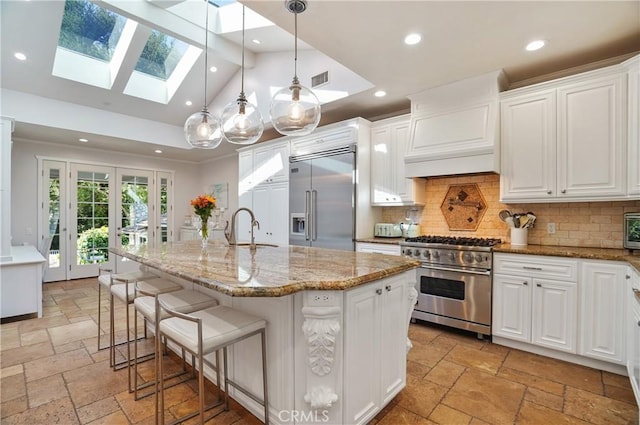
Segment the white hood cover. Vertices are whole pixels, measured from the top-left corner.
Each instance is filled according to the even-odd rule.
[[[499,93],[507,84],[502,70],[485,74],[427,90],[408,97],[412,100],[409,141],[405,161],[406,177],[422,177],[483,172],[499,172],[500,145],[499,140]]]

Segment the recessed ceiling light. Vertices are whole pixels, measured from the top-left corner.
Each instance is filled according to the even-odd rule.
[[[210,68],[210,72],[217,72],[218,69],[216,68],[218,67],[212,66]]]
[[[87,143],[89,140],[85,138],[80,138],[79,141],[85,143]]]
[[[404,40],[405,44],[409,45],[413,45],[418,44],[421,40],[422,39],[421,35],[416,33],[412,33],[412,34],[407,35]]]
[[[192,101],[188,100],[184,103],[188,106],[192,106]]]
[[[261,45],[261,41],[257,39],[253,39],[252,42],[259,45],[260,43]]]
[[[374,94],[375,97],[382,97],[386,96],[386,92],[382,90],[378,90],[380,91],[376,91]]]
[[[14,57],[19,60],[21,61],[25,61],[27,58],[25,54],[20,52],[16,52],[15,54],[14,52]]]
[[[545,46],[546,42],[543,40],[534,40],[526,45],[525,49],[528,51],[535,51]]]
[[[164,152],[163,151],[159,149],[157,149],[153,152],[160,154]]]

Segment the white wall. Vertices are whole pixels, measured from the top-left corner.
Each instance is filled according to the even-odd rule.
[[[238,156],[235,152],[234,154],[206,162],[199,165],[200,170],[199,177],[203,191],[208,189],[212,184],[224,183],[228,183],[228,208],[224,215],[223,220],[230,220],[231,215],[238,207]]]
[[[14,140],[12,151],[12,243],[16,245],[27,243],[37,246],[38,211],[37,176],[37,156],[66,161],[100,163],[113,166],[170,171],[174,171],[174,240],[178,240],[179,228],[183,223],[185,214],[191,214],[190,199],[204,192],[207,187],[200,182],[200,165],[195,163],[167,160],[151,157],[137,156],[87,148],[22,140]],[[236,197],[237,199],[237,158],[226,160],[236,167],[235,177]],[[219,181],[214,168],[207,177]],[[32,232],[31,236],[26,233],[29,227]]]

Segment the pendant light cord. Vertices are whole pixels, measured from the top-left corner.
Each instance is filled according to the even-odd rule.
[[[241,97],[244,98],[244,79],[245,57],[245,7],[243,4],[242,9],[242,49],[241,72]]]
[[[297,80],[297,59],[298,47],[297,26],[297,18],[298,14],[297,9],[294,13],[294,80]]]
[[[208,27],[209,13],[208,0],[204,0],[206,8],[205,29],[205,49],[204,72],[204,108],[208,107],[207,106],[207,84],[208,76],[207,72],[208,68]]]

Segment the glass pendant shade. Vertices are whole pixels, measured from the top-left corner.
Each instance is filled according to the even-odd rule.
[[[218,147],[222,141],[222,135],[219,122],[217,118],[211,115],[205,106],[202,110],[191,115],[186,121],[184,127],[185,138],[190,145],[195,148],[206,149],[213,149]]]
[[[285,87],[278,91],[273,97],[271,102],[270,111],[271,120],[274,127],[280,134],[298,136],[310,134],[316,128],[319,123],[321,115],[321,109],[319,100],[312,91],[300,85],[298,80],[295,77],[290,87]]]
[[[227,141],[234,144],[245,145],[253,144],[259,140],[264,130],[264,125],[260,111],[253,104],[249,102],[241,95],[237,100],[229,103],[224,109],[221,118],[222,131]]]

